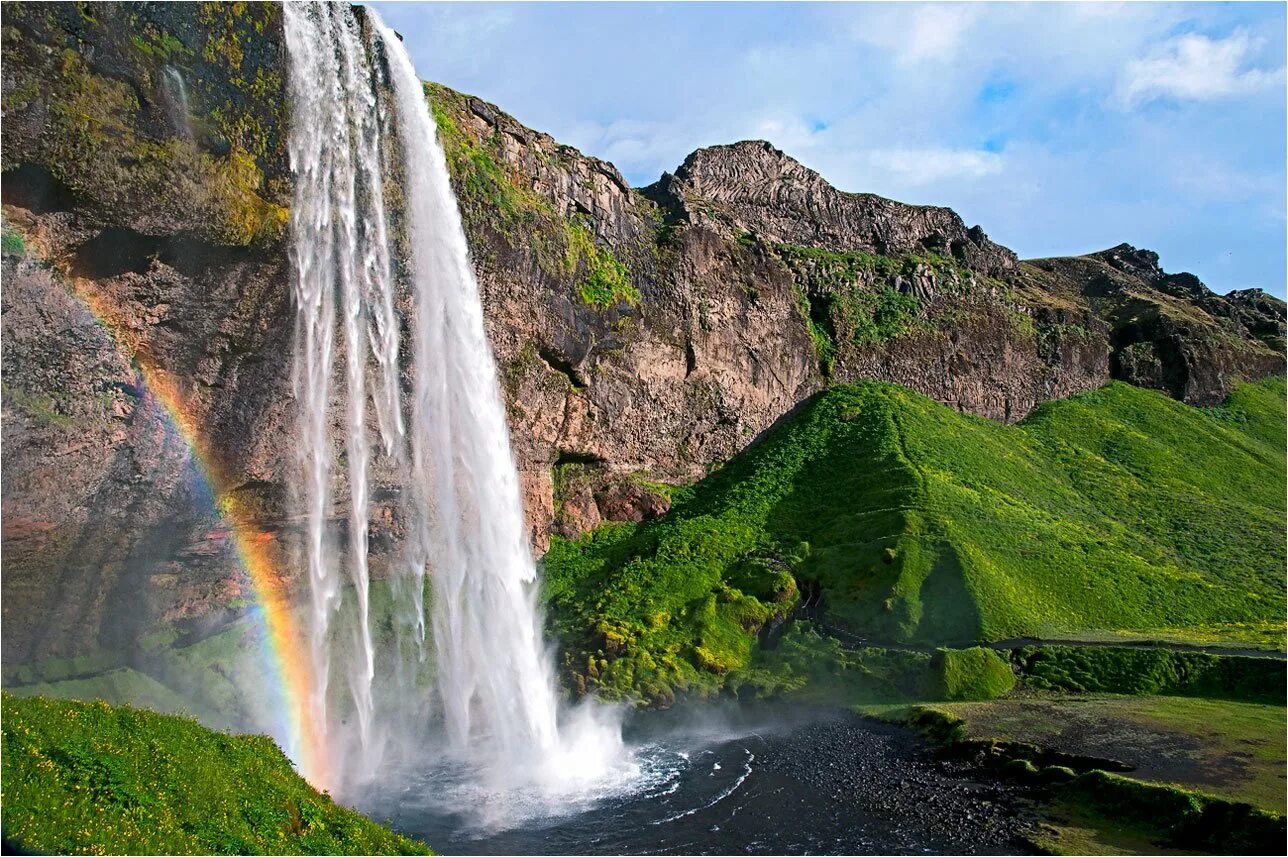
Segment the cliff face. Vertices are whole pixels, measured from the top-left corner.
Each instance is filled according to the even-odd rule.
[[[3,342],[3,516],[5,661],[80,654],[98,647],[125,647],[159,620],[206,617],[244,601],[245,582],[204,473],[216,461],[194,461],[184,434],[198,431],[217,456],[224,488],[276,498],[290,457],[283,429],[290,409],[289,345],[292,326],[285,227],[291,191],[284,150],[283,52],[279,9],[267,4],[66,4],[6,4],[3,15]]]
[[[1199,404],[1217,401],[1237,379],[1283,372],[1284,303],[1258,292],[1217,297],[1190,275],[1164,275],[1153,254],[1124,247],[1089,256],[1024,263],[949,211],[843,192],[764,142],[701,149],[650,188],[633,190],[613,167],[519,124],[493,105],[429,84],[477,268],[537,550],[555,533],[576,534],[604,520],[642,519],[666,511],[666,484],[692,480],[742,449],[778,419],[833,380],[869,378],[898,382],[964,411],[1013,422],[1040,403],[1122,378]],[[4,370],[3,601],[6,662],[125,646],[160,620],[204,624],[248,597],[218,501],[235,493],[275,545],[287,576],[296,532],[290,505],[294,416],[290,379],[293,319],[286,229],[291,183],[285,159],[285,55],[277,6],[213,4],[6,4],[3,34]],[[400,534],[392,483],[376,461],[372,545],[375,572],[397,554]],[[194,463],[186,435],[196,435],[205,460]]]

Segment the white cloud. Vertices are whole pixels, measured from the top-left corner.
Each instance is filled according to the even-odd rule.
[[[1260,44],[1243,31],[1237,31],[1224,39],[1212,39],[1200,34],[1187,34],[1171,41],[1148,57],[1131,61],[1127,65],[1115,95],[1118,104],[1126,109],[1159,98],[1202,101],[1257,91],[1284,81],[1284,69],[1260,69],[1247,67]]]
[[[920,8],[913,17],[905,46],[899,56],[904,62],[915,62],[927,60],[937,61],[951,59],[956,53],[963,36],[973,20],[973,14],[969,8],[955,5],[951,6],[931,5]]]
[[[885,173],[891,181],[907,186],[925,185],[948,179],[960,181],[982,178],[1000,173],[1004,167],[1004,157],[1000,153],[969,149],[931,148],[892,148],[869,151],[865,154],[872,167]]]
[[[525,123],[616,164],[632,183],[648,184],[700,146],[764,137],[844,190],[871,192],[912,203],[948,205],[1024,255],[1082,252],[1127,240],[1161,251],[1169,268],[1194,267],[1216,247],[1242,246],[1245,252],[1221,287],[1263,282],[1282,292],[1286,257],[1282,237],[1285,111],[1281,89],[1285,66],[1284,8],[1273,4],[1076,3],[988,4],[867,3],[775,4],[380,4],[387,19],[405,32],[421,74],[495,102]],[[1167,99],[1173,110],[1130,110],[1153,99]]]
[[[849,32],[855,40],[889,50],[898,64],[908,65],[926,62],[943,62],[955,57],[966,33],[976,19],[976,11],[967,6],[954,4],[910,4],[841,7],[849,20]]]
[[[1224,202],[1267,198],[1283,200],[1283,177],[1260,171],[1247,170],[1228,164],[1224,164],[1210,157],[1182,157],[1176,158],[1166,171],[1170,176],[1176,189],[1202,202]]]

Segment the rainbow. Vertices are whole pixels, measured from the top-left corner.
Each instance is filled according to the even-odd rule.
[[[71,293],[105,332],[120,354],[136,367],[143,382],[143,401],[155,401],[186,445],[229,533],[241,566],[251,582],[255,600],[265,628],[266,653],[274,691],[280,692],[284,707],[280,739],[302,775],[317,788],[331,787],[332,770],[322,723],[313,706],[315,682],[312,661],[281,576],[276,535],[260,527],[253,513],[232,489],[241,482],[225,468],[200,428],[200,423],[180,380],[157,363],[136,333],[117,319],[114,307],[98,293],[95,282],[64,273],[63,279],[71,285]]]

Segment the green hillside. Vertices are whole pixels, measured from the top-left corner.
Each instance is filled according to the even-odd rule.
[[[951,645],[1029,636],[1050,639],[1152,639],[1283,647],[1285,540],[1285,382],[1274,379],[1244,385],[1220,408],[1199,409],[1124,383],[1040,407],[1024,424],[1009,426],[965,415],[895,385],[870,383],[832,388],[721,471],[677,495],[671,514],[650,524],[608,526],[575,542],[557,541],[546,560],[547,588],[571,677],[602,689],[665,697],[672,689],[712,687],[750,660],[755,629],[790,607],[801,591],[822,591],[829,621],[876,641]]]
[[[385,829],[357,813],[341,807],[309,786],[270,739],[258,736],[232,736],[207,730],[193,720],[103,704],[16,697],[3,695],[3,835],[5,843],[26,853],[228,854],[428,854],[423,845]]]

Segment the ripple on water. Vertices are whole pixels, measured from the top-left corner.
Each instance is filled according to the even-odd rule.
[[[969,781],[932,759],[910,733],[845,716],[767,729],[700,734],[680,732],[628,747],[623,766],[610,777],[553,795],[534,788],[489,788],[470,767],[442,759],[406,774],[396,788],[382,786],[360,803],[362,809],[448,854],[898,853],[1024,853],[1028,850],[1016,837],[1028,825],[1007,785],[990,780]]]

